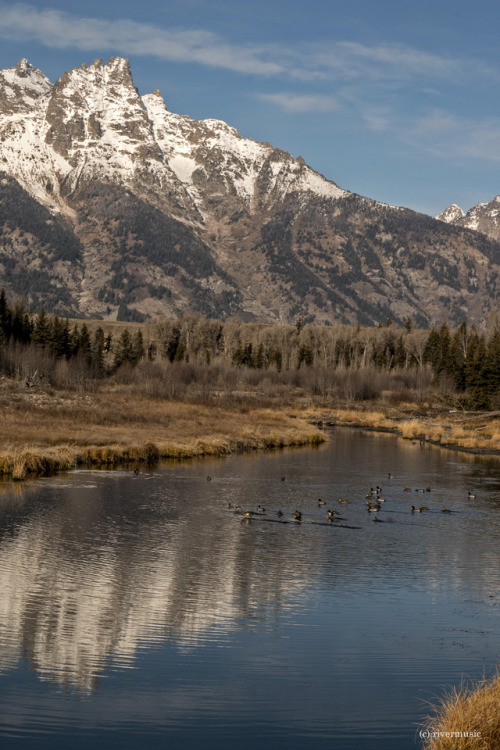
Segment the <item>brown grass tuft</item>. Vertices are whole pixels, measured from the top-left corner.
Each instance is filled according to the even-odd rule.
[[[452,689],[433,709],[433,715],[427,719],[425,730],[429,735],[423,747],[424,750],[497,750],[500,746],[500,674],[497,673],[492,679],[469,685],[462,684],[459,688]]]

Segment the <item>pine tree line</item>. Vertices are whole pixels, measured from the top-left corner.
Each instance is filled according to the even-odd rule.
[[[23,303],[8,304],[5,293],[0,291],[0,353],[10,345],[41,349],[55,361],[77,362],[90,378],[105,378],[124,365],[134,367],[143,359],[207,365],[220,360],[234,367],[289,372],[295,370],[354,371],[372,368],[383,371],[403,371],[431,368],[434,384],[453,392],[458,405],[479,410],[500,405],[500,319],[487,335],[463,323],[454,331],[445,323],[431,330],[415,330],[410,317],[400,329],[389,319],[377,327],[304,325],[300,317],[294,325],[270,325],[232,321],[223,322],[186,314],[177,320],[157,322],[155,340],[148,341],[146,350],[141,328],[132,334],[126,327],[115,340],[99,326],[92,335],[86,323],[70,325],[69,321],[47,314],[43,309],[36,315],[26,309]]]
[[[76,323],[71,327],[68,319],[63,320],[57,316],[48,315],[43,308],[37,315],[27,311],[22,302],[10,307],[3,289],[0,293],[0,350],[10,344],[25,346],[32,345],[49,353],[56,361],[64,359],[68,361],[77,359],[85,364],[91,377],[102,378],[124,364],[135,366],[145,355],[142,331],[138,330],[132,337],[128,329],[124,329],[113,345],[112,334],[106,334],[102,328],[98,327],[92,336],[86,323],[82,322],[80,326]]]

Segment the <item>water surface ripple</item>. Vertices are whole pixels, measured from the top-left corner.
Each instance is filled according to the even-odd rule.
[[[500,464],[497,459],[466,456],[380,434],[344,429],[334,431],[324,447],[166,465],[137,474],[127,471],[82,471],[0,488],[0,737],[1,748],[177,748],[248,748],[400,750],[418,746],[416,731],[427,711],[426,702],[466,675],[477,678],[491,673],[499,661],[500,603]],[[379,484],[384,502],[378,514],[367,512],[365,495]],[[253,512],[248,522],[234,511],[234,505]],[[327,521],[327,508],[341,512],[341,520]],[[411,507],[423,504],[430,510],[412,514]],[[296,509],[303,515],[300,522],[292,520]]]

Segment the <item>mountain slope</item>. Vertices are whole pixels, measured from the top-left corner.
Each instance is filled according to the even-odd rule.
[[[498,296],[500,244],[480,234],[403,209],[393,208],[347,192],[282,150],[241,137],[235,129],[218,120],[195,121],[168,111],[159,91],[141,97],[133,83],[128,61],[113,57],[106,65],[100,60],[65,73],[54,85],[24,59],[16,67],[0,71],[0,195],[0,285],[60,313],[140,319],[145,316],[176,315],[188,310],[219,317],[238,316],[246,320],[293,321],[300,314],[306,321],[370,323],[411,316],[422,325],[467,318],[481,322]]]

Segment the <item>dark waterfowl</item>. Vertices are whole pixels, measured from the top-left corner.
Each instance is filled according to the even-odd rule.
[[[322,506],[326,504],[325,500],[324,502],[320,497],[317,502],[318,502],[318,506]]]
[[[420,511],[425,511],[429,510],[429,507],[424,505],[421,505],[420,507]]]
[[[300,522],[302,518],[302,515],[300,511],[296,510],[294,513],[294,521]]]
[[[441,509],[443,513],[451,513],[451,510],[443,506],[442,505],[442,509]]]
[[[282,511],[280,510],[279,509],[277,513],[278,517],[282,517],[283,515]]]
[[[343,504],[348,504],[349,502],[348,500],[341,498],[339,498],[338,501],[338,503]]]
[[[473,493],[469,491],[468,494],[468,498],[470,499],[474,499],[476,498],[476,494]]]
[[[211,481],[211,476],[209,475],[207,475],[207,481]]]
[[[381,509],[381,505],[379,504],[372,504],[367,507],[368,512],[377,512]]]

